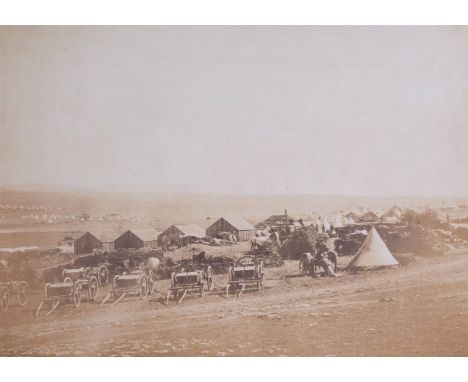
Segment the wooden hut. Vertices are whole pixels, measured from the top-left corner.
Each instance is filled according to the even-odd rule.
[[[114,250],[116,250],[122,248],[128,249],[131,248],[140,248],[144,247],[144,241],[140,238],[133,232],[129,229],[116,239],[114,241]]]
[[[158,243],[161,247],[167,244],[176,244],[180,246],[185,245],[197,239],[200,239],[206,236],[205,230],[196,224],[176,224],[171,226],[161,233],[158,237]]]
[[[254,226],[241,217],[221,217],[219,219],[206,229],[206,235],[212,237],[216,237],[222,232],[228,232],[232,233],[236,235],[238,241],[249,241],[254,237],[256,229]]]
[[[148,248],[157,248],[157,244],[159,232],[153,229],[136,229],[132,230],[132,232],[143,241],[143,247]]]
[[[91,253],[95,249],[101,248],[103,244],[99,239],[89,232],[86,232],[74,241],[74,254],[86,254]]]

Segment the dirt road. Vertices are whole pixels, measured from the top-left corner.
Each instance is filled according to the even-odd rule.
[[[151,300],[127,299],[113,307],[107,305],[99,310],[98,305],[83,302],[77,310],[66,304],[49,317],[41,316],[36,322],[32,312],[39,300],[40,295],[34,295],[30,304],[21,309],[12,302],[9,311],[0,315],[0,355],[110,355],[157,356],[297,356],[370,356],[399,355],[468,356],[468,254],[452,254],[437,258],[419,257],[400,269],[388,269],[354,274],[344,273],[341,277],[316,279],[308,277],[297,277],[297,262],[287,262],[283,267],[266,269],[265,289],[260,292],[246,293],[239,298],[221,296],[220,292],[226,280],[226,275],[215,276],[219,291],[201,298],[187,296],[180,306],[172,302],[168,308],[163,303],[163,294],[156,293]],[[165,293],[169,282],[160,280],[156,287]],[[100,297],[104,297],[105,291],[100,290]]]

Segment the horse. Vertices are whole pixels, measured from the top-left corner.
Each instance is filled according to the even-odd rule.
[[[269,237],[263,236],[253,236],[251,240],[251,250],[260,249],[264,247],[264,246],[267,242],[271,242],[271,240]]]

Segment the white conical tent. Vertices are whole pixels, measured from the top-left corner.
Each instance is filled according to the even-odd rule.
[[[351,260],[347,266],[347,268],[375,268],[385,266],[391,266],[400,264],[393,256],[374,227],[373,226],[368,235],[360,248],[356,254]]]

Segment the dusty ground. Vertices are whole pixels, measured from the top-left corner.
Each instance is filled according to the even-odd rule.
[[[28,306],[21,308],[12,302],[8,312],[0,314],[0,355],[64,355],[217,356],[292,356],[301,355],[320,356],[423,355],[446,356],[468,356],[468,257],[466,253],[445,255],[439,258],[405,257],[414,261],[399,269],[390,269],[354,274],[344,273],[339,279],[297,277],[297,262],[287,262],[284,267],[266,269],[265,288],[260,292],[246,293],[239,298],[223,298],[220,293],[227,275],[218,275],[215,280],[219,290],[202,298],[189,296],[178,306],[172,301],[167,308],[162,301],[168,286],[168,280],[157,282],[157,288],[165,293],[155,293],[150,301],[130,297],[113,307],[109,304],[99,309],[97,304],[83,302],[77,310],[65,304],[49,317],[41,316],[36,322],[33,312],[41,296],[37,292]],[[99,297],[103,297],[107,291],[101,289]]]

